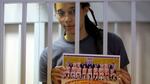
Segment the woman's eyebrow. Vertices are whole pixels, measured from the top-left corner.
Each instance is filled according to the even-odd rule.
[[[75,9],[75,6],[71,6],[70,8],[69,6],[69,10]],[[60,9],[56,10],[56,12],[61,11],[65,11],[63,9]]]
[[[55,10],[58,11],[63,11],[63,9],[57,9],[59,10]]]
[[[68,8],[70,9],[75,9],[74,5],[73,7]],[[63,9],[59,9],[56,11],[63,11]]]
[[[68,8],[70,9],[75,9],[74,5],[73,7]]]

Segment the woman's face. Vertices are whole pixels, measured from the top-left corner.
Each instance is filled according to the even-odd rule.
[[[73,34],[74,36],[75,32],[75,3],[57,3],[55,4],[56,16],[60,24],[64,27],[66,34]],[[84,29],[84,16],[86,15],[87,11],[85,8],[81,8],[80,11],[80,31],[81,31],[83,27]]]

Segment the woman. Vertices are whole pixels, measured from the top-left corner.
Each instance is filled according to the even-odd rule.
[[[55,6],[56,16],[60,24],[64,27],[65,31],[64,36],[55,42],[54,41],[53,48],[53,59],[52,66],[53,64],[52,75],[52,82],[55,84],[60,84],[60,81],[63,76],[62,74],[66,69],[60,65],[62,65],[62,54],[65,53],[74,53],[75,28],[75,3],[55,3]],[[102,54],[103,47],[102,39],[103,35],[102,30],[99,30],[96,26],[96,25],[91,22],[88,17],[87,14],[88,11],[91,11],[89,3],[81,3],[80,12],[80,53],[91,54]],[[131,83],[131,79],[129,74],[127,71],[127,64],[129,63],[127,55],[123,44],[121,39],[117,36],[111,33],[108,33],[108,54],[119,55],[121,56],[121,68],[123,68],[119,71],[119,78],[120,84],[129,84]],[[45,49],[42,54],[41,56],[40,63],[40,81],[41,81],[44,83],[42,84],[46,83],[47,77],[47,49]],[[95,22],[96,24],[96,21]]]

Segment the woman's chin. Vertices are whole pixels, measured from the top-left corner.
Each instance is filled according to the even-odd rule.
[[[71,35],[75,35],[75,31],[70,31],[66,32],[66,34]]]

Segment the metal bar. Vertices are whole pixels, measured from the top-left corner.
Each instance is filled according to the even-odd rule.
[[[44,49],[44,45],[45,41],[44,38],[45,32],[44,34],[45,30],[45,24],[43,23],[38,22],[40,23],[34,23],[34,33],[35,47],[35,51],[34,64],[34,68],[35,66],[34,71],[34,84],[39,84],[39,65],[40,55]]]
[[[35,66],[34,71],[34,83],[39,84],[39,63],[41,51],[39,50],[44,49],[44,42],[43,44],[44,40],[44,23],[43,26],[42,25],[41,27],[42,23],[40,23],[40,6],[38,3],[38,10],[39,8],[38,13],[38,22],[36,23],[34,23],[34,38],[35,42],[33,43],[35,43],[34,47],[35,45],[34,49],[35,47],[34,54],[35,54],[34,57],[35,55],[34,60],[34,68]],[[41,33],[42,31],[42,35]]]
[[[107,46],[108,42],[108,20],[107,16],[108,18],[107,14],[108,4],[108,0],[105,0],[104,2],[103,13],[104,17],[103,22],[104,20],[104,25],[103,38],[103,54],[105,55],[109,54],[107,52],[108,49],[107,48],[108,44]]]
[[[22,25],[20,24],[22,23],[18,24],[18,41],[19,45],[18,48],[20,48],[18,51],[19,53],[19,57],[18,64],[19,62],[18,69],[18,70],[20,73],[18,73],[18,83],[22,82],[20,81],[21,79],[21,31],[22,27],[21,29]]]
[[[0,3],[0,84],[4,84],[4,70],[5,72],[4,67],[5,69],[4,62],[4,48],[3,43],[4,45],[3,41],[4,43],[4,30],[5,32],[4,25],[4,0],[1,0]]]
[[[48,21],[48,63],[47,68],[48,66],[47,70],[48,72],[47,76],[48,80],[47,78],[47,84],[51,84],[52,83],[51,79],[51,75],[52,63],[52,28],[53,14],[53,2],[49,2],[47,5],[48,9],[48,16],[49,14]]]
[[[79,45],[80,35],[80,2],[78,0],[76,3],[76,10],[75,19],[76,17],[75,22],[75,53],[79,53],[79,52],[80,48],[79,50],[80,43]]]
[[[104,0],[80,0],[82,1],[78,0],[56,0],[53,2],[97,2],[106,1]]]
[[[43,0],[45,1],[41,0],[26,0],[27,3],[44,3],[49,1],[51,0]],[[22,3],[22,1],[20,0],[5,0],[4,3]],[[133,0],[108,0],[108,2],[130,2]],[[106,0],[81,0],[83,1],[79,1],[82,2],[103,2]],[[66,1],[62,0],[56,0],[52,2],[74,2],[77,0],[64,0]],[[136,2],[150,2],[150,0],[136,0]]]
[[[22,21],[21,34],[21,73],[20,84],[26,84],[26,31],[27,17],[27,3],[25,1],[21,1],[23,2],[22,5],[23,3],[22,12]]]
[[[133,9],[132,10],[133,14],[132,12],[133,16],[132,14],[133,18],[133,22],[132,26],[133,24],[132,28],[133,26],[132,30],[133,28],[132,33],[133,33],[132,38],[133,39],[132,43],[133,41],[132,45],[134,46],[132,46],[134,50],[134,52],[132,56],[135,56],[131,59],[135,59],[136,58],[135,64],[136,66],[136,73],[135,78],[136,76],[136,80],[135,84],[142,84],[142,67],[141,69],[142,63],[142,59],[143,59],[140,54],[139,56],[137,53],[137,31],[136,27],[137,29],[136,24],[136,9],[137,11],[136,6],[136,2],[137,4],[136,0],[133,0],[132,3],[132,7]]]
[[[62,27],[59,23],[58,26],[59,37],[63,37],[62,36],[63,31],[62,33]]]
[[[104,2],[105,0],[80,0],[82,1],[78,1],[81,2]],[[109,2],[131,2],[133,0],[107,0]],[[54,2],[76,2],[78,0],[54,0]],[[144,2],[142,1],[146,2],[149,2],[149,0],[137,0],[135,1]],[[48,1],[50,0],[45,0]]]
[[[104,2],[105,0],[54,0],[54,2],[77,2],[75,1],[84,2]],[[133,0],[107,0],[109,2],[131,2]],[[135,0],[138,1],[142,1],[143,2],[144,1],[149,2],[149,0]],[[47,0],[45,1],[49,1],[51,0]],[[30,1],[32,0],[28,0]],[[35,0],[36,1],[38,0]],[[33,0],[33,1],[34,1],[34,0]]]
[[[134,1],[132,1],[131,6],[131,36],[132,34],[131,38],[132,36],[131,41],[132,41],[131,45],[132,43],[131,48],[131,63],[132,61],[131,65],[132,69],[131,70],[132,76],[131,74],[132,78],[132,84],[142,84],[137,82],[137,78],[136,78],[138,73],[136,73],[137,69],[136,64],[136,57],[137,59],[136,50],[136,2]]]
[[[114,33],[117,34],[118,34],[118,23],[116,21],[114,24]]]

